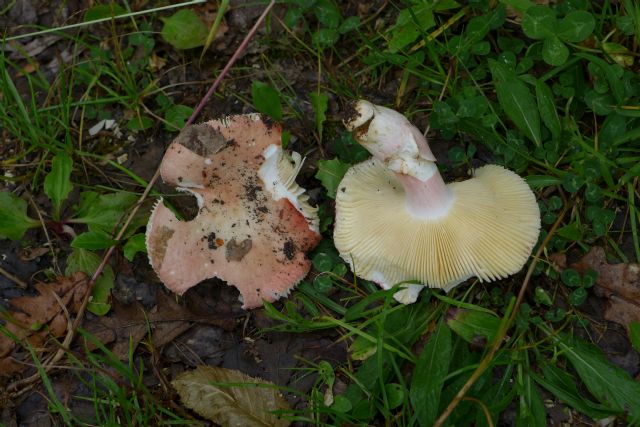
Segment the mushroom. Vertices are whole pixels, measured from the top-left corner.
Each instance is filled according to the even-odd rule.
[[[311,263],[304,255],[320,241],[316,209],[308,204],[308,197],[295,181],[302,164],[302,157],[297,153],[288,156],[281,147],[281,128],[275,124],[265,124],[257,114],[231,116],[224,119],[186,127],[167,150],[160,166],[161,175],[164,181],[196,197],[199,209],[196,217],[189,221],[180,221],[161,199],[154,209],[148,223],[146,238],[149,260],[160,279],[169,289],[180,294],[205,279],[217,277],[238,288],[245,308],[252,308],[262,305],[263,300],[273,301],[288,293],[308,273]]]
[[[518,272],[526,262],[538,237],[540,226],[540,213],[534,194],[522,177],[500,166],[487,165],[475,170],[471,179],[445,184],[437,168],[434,157],[423,134],[402,115],[396,111],[362,100],[357,102],[351,115],[345,121],[346,128],[353,132],[355,139],[372,154],[373,158],[351,167],[337,188],[334,242],[341,256],[358,276],[375,282],[387,289],[396,284],[404,284],[394,297],[402,303],[413,303],[424,286],[448,290],[475,275],[481,281],[493,281]]]

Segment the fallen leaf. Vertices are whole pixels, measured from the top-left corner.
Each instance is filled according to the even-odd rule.
[[[209,313],[202,313],[177,303],[172,297],[162,292],[158,292],[156,296],[158,303],[154,308],[147,312],[138,301],[128,305],[123,304],[114,299],[113,304],[113,316],[100,318],[100,324],[88,329],[103,344],[113,344],[111,351],[122,360],[127,359],[130,346],[135,349],[140,342],[151,331],[151,342],[155,348],[163,347],[191,327],[193,322],[209,324],[231,330],[235,324],[235,315],[231,314],[213,315]],[[94,348],[88,343],[90,349]]]
[[[224,427],[229,426],[260,426],[287,427],[291,422],[280,418],[272,412],[277,411],[289,410],[288,405],[274,384],[264,380],[248,376],[238,371],[210,366],[200,366],[193,370],[182,373],[172,382],[185,405],[202,416]]]
[[[20,260],[25,261],[31,261],[48,253],[52,250],[47,247],[36,247],[34,248],[25,248],[20,250],[19,255]]]
[[[597,282],[597,289],[602,292],[608,298],[609,302],[604,314],[604,319],[621,324],[629,331],[630,322],[640,322],[640,265],[636,263],[625,263],[611,264],[607,262],[605,251],[602,247],[594,246],[583,258],[570,266],[581,274],[591,269],[598,273]]]
[[[0,318],[6,322],[0,335],[0,376],[8,377],[24,369],[27,365],[17,363],[12,358],[12,354],[16,347],[18,342],[25,340],[33,347],[37,348],[42,347],[49,336],[60,337],[64,335],[67,329],[67,319],[60,302],[64,305],[71,314],[77,312],[87,291],[88,282],[86,274],[79,272],[67,277],[59,277],[55,283],[39,283],[35,285],[38,295],[17,297],[11,300],[10,305],[17,310],[0,312]],[[7,335],[12,335],[15,339],[11,338]]]

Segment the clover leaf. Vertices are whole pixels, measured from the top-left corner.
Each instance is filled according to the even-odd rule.
[[[522,24],[523,32],[530,38],[543,41],[542,56],[545,62],[554,66],[559,66],[565,63],[569,56],[569,50],[565,43],[578,43],[589,37],[595,28],[595,19],[590,12],[580,10],[571,12],[558,21],[555,10],[547,6],[536,5],[527,9],[523,17]]]

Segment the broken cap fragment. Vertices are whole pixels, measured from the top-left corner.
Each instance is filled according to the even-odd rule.
[[[342,257],[347,261],[358,276],[374,281],[386,288],[402,282],[416,281],[422,285],[448,290],[467,279],[476,276],[482,281],[492,281],[518,272],[527,260],[538,237],[540,225],[539,209],[532,191],[522,178],[501,166],[488,165],[475,170],[472,179],[445,184],[433,160],[427,154],[426,139],[407,135],[421,134],[414,126],[415,132],[408,131],[406,118],[399,119],[397,112],[360,100],[356,105],[354,115],[344,124],[353,131],[356,139],[373,154],[374,158],[354,166],[346,173],[337,190],[334,242]],[[394,296],[403,303],[414,302],[423,286],[409,285]]]
[[[146,238],[150,262],[162,282],[179,295],[206,278],[218,277],[239,289],[244,308],[253,308],[262,305],[262,300],[273,301],[290,292],[291,288],[306,276],[311,264],[304,254],[316,245],[320,238],[316,211],[308,202],[308,198],[294,180],[303,160],[296,152],[290,158],[280,147],[281,132],[278,125],[266,125],[257,114],[234,116],[187,127],[167,150],[160,167],[162,180],[196,196],[199,209],[197,216],[189,221],[180,221],[160,200],[150,217]]]

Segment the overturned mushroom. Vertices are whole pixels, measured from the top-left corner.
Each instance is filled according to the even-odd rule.
[[[465,181],[445,184],[439,173],[433,156],[422,133],[398,112],[359,100],[352,115],[344,124],[374,157],[351,168],[340,183],[337,191],[334,242],[341,255],[358,275],[388,288],[398,283],[416,281],[422,285],[409,285],[394,296],[403,303],[414,302],[423,285],[448,290],[467,279],[476,275],[481,281],[490,281],[505,277],[520,270],[528,258],[539,234],[540,214],[534,195],[524,180],[511,171],[495,165],[488,165],[475,170],[473,178]]]
[[[316,209],[308,204],[308,198],[294,180],[302,164],[301,156],[294,152],[290,158],[280,147],[281,132],[278,125],[265,125],[258,115],[238,115],[185,128],[168,149],[160,166],[162,180],[196,196],[199,209],[197,216],[192,221],[180,221],[160,200],[149,219],[146,238],[150,262],[160,278],[169,289],[181,294],[204,279],[217,277],[240,289],[244,309],[262,305],[262,300],[273,301],[289,292],[309,272],[310,264],[305,255],[320,239]]]

